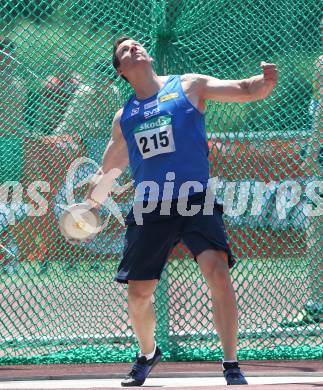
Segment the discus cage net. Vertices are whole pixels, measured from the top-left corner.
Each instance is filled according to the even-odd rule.
[[[126,287],[114,282],[115,271],[122,254],[124,230],[108,207],[102,207],[101,214],[109,226],[89,244],[72,246],[61,235],[58,222],[66,204],[83,199],[86,188],[84,182],[96,170],[110,135],[113,116],[132,92],[128,83],[118,77],[111,65],[113,40],[127,34],[142,43],[154,59],[154,66],[158,74],[202,73],[225,79],[243,79],[261,73],[260,60],[276,63],[279,71],[279,82],[271,96],[264,100],[247,103],[207,103],[206,122],[211,173],[219,201],[224,201],[224,217],[232,249],[239,262],[231,272],[239,308],[239,359],[299,359],[322,358],[322,312],[320,278],[322,207],[322,157],[320,125],[322,62],[320,55],[321,7],[316,0],[270,1],[185,0],[109,1],[0,0],[0,284],[0,364],[96,362],[132,361],[138,347],[127,316]],[[212,323],[210,294],[197,266],[184,246],[180,245],[173,253],[163,273],[154,300],[158,321],[156,336],[167,360],[213,360],[222,358],[220,342]],[[127,190],[112,197],[124,216],[129,210],[134,189],[130,186]],[[119,181],[120,187],[132,180],[127,169]]]

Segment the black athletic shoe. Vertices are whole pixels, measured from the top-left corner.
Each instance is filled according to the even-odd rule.
[[[236,367],[238,368],[230,368],[223,371],[225,379],[226,379],[227,385],[248,385],[248,383],[240,369],[240,368]]]
[[[126,387],[135,386],[139,386],[143,385],[150,372],[155,365],[160,361],[162,354],[159,348],[156,346],[155,356],[151,359],[147,360],[145,356],[139,357],[137,356],[134,364],[131,371],[121,382],[121,386]]]

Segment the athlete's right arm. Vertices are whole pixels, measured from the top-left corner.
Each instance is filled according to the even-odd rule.
[[[120,109],[115,116],[112,125],[112,132],[110,140],[103,155],[102,166],[94,176],[91,181],[87,196],[87,201],[94,207],[99,207],[111,192],[116,178],[120,176],[128,164],[128,151],[126,142],[123,136],[120,124],[120,120],[123,109]]]

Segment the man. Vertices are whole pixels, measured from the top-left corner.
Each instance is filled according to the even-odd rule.
[[[208,154],[205,131],[204,112],[207,100],[226,102],[247,102],[267,98],[277,83],[277,70],[274,64],[261,63],[263,74],[242,80],[220,80],[210,76],[195,74],[186,74],[182,76],[157,76],[152,66],[153,60],[142,45],[130,37],[122,37],[115,42],[113,52],[113,64],[119,75],[127,80],[134,89],[135,94],[115,116],[113,122],[111,139],[103,156],[102,168],[97,174],[89,190],[88,203],[97,208],[112,190],[114,179],[120,175],[127,165],[129,160],[136,187],[133,210],[127,217],[127,229],[124,256],[118,269],[116,281],[128,284],[128,308],[132,326],[138,340],[140,351],[132,370],[122,382],[122,386],[139,386],[143,384],[150,371],[161,358],[161,352],[155,343],[154,334],[156,323],[152,302],[152,297],[168,255],[179,240],[183,240],[194,256],[211,291],[215,326],[220,337],[224,353],[223,368],[227,384],[248,384],[238,366],[236,350],[238,323],[235,296],[229,272],[235,261],[228,245],[220,205],[212,203],[212,212],[204,212],[212,202],[206,200],[209,195],[207,190],[209,177]],[[197,207],[199,211],[194,215],[187,216]]]
[[[120,93],[114,82],[115,73],[108,64],[99,62],[94,66],[89,84],[80,83],[69,106],[61,121],[52,134],[58,135],[63,134],[75,135],[84,142],[88,152],[87,156],[98,162],[102,157],[106,145],[106,141],[110,136],[109,124],[113,118],[117,108],[117,104],[120,99]]]
[[[0,35],[0,143],[0,185],[9,181],[20,181],[22,175],[23,157],[22,137],[26,134],[26,129],[24,121],[24,111],[26,103],[26,91],[23,80],[19,76],[18,68],[16,58],[16,45],[8,38]],[[0,226],[1,242],[9,251],[0,247],[0,261],[1,267],[4,272],[11,273],[17,271],[19,267],[19,248],[15,240],[9,232],[10,228],[8,210],[11,209],[14,216],[20,219],[26,215],[24,209],[10,199],[7,199],[6,193],[3,197],[0,193]]]
[[[120,92],[115,83],[116,73],[110,64],[100,61],[93,66],[90,78],[87,83],[80,83],[70,104],[62,120],[53,132],[53,135],[62,135],[67,134],[75,139],[79,139],[86,148],[86,156],[98,163],[102,160],[102,155],[106,147],[107,140],[110,138],[110,131],[109,126],[118,107],[120,98]],[[122,250],[121,245],[116,245],[116,240],[122,243],[122,239],[124,232],[118,229],[111,239],[111,235],[99,235],[89,243],[87,247],[95,253],[107,254]],[[63,211],[58,205],[67,203],[66,194],[66,184],[63,184],[56,197],[56,201],[55,214],[59,219]],[[77,171],[77,182],[81,182],[85,178],[94,173],[95,169],[93,164],[82,164]],[[100,261],[93,255],[93,261],[90,269],[99,271],[101,267]],[[75,269],[75,264],[72,259],[69,262],[68,269]]]
[[[22,173],[22,136],[26,135],[26,129],[24,119],[24,112],[26,104],[26,91],[23,80],[19,76],[18,68],[16,58],[16,47],[12,41],[6,37],[0,36],[0,131],[0,183],[10,180],[15,180],[19,181]]]
[[[28,97],[28,108],[26,114],[26,121],[32,132],[39,132],[48,135],[52,134],[56,127],[58,126],[67,110],[69,104],[72,100],[79,84],[80,84],[79,75],[75,74],[70,66],[68,57],[59,52],[52,68],[53,73],[47,76],[45,81],[35,89],[29,92]]]
[[[0,36],[0,82],[1,86],[0,95],[0,126],[2,135],[26,135],[26,130],[24,122],[24,112],[26,101],[26,90],[22,79],[18,77],[17,66],[17,62],[15,61],[16,53],[16,47],[12,41],[5,37]]]

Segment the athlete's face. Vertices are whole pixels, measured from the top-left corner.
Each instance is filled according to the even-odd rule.
[[[118,74],[122,74],[126,75],[129,70],[133,69],[140,64],[150,64],[152,61],[152,59],[147,52],[143,46],[138,42],[134,40],[126,40],[121,43],[118,47],[116,53],[120,64],[118,68]]]

